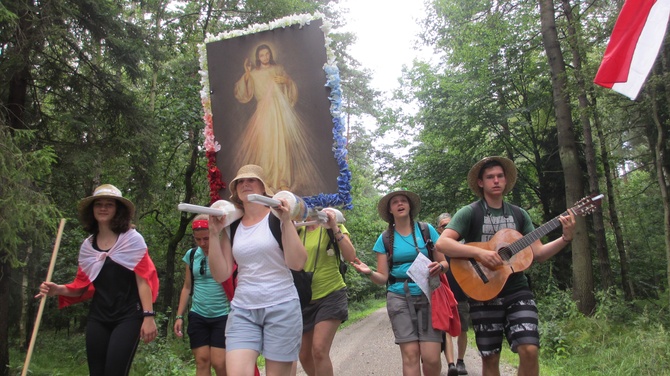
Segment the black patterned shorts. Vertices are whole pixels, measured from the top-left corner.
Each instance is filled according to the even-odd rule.
[[[501,298],[496,298],[487,302],[470,301],[470,314],[479,352],[484,357],[500,353],[502,349],[503,334],[504,334],[513,352],[517,352],[517,346],[525,344],[532,344],[539,347],[538,312],[532,292],[528,289],[524,289]]]

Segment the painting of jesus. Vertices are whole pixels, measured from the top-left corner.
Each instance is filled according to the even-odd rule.
[[[326,76],[323,67],[326,62],[325,41],[320,20],[315,20],[308,25],[287,27],[223,40],[207,44],[207,55],[214,134],[222,147],[217,156],[217,163],[225,180],[231,180],[238,168],[247,164],[261,165],[267,175],[267,183],[274,191],[287,190],[301,196],[310,196],[325,193],[338,193],[337,179],[340,169],[333,155],[333,121],[330,111],[329,88],[325,86]]]

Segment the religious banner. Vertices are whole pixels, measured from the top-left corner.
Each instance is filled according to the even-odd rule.
[[[200,47],[201,80],[203,87],[201,94],[205,115],[205,145],[208,161],[211,202],[229,198],[225,182],[230,181],[241,166],[248,164],[261,165],[266,175],[266,183],[275,191],[287,190],[303,198],[309,207],[339,206],[347,209],[351,208],[350,173],[346,159],[346,142],[341,111],[341,94],[339,72],[332,52],[328,35],[330,25],[321,14],[286,17],[267,24],[253,25],[246,29],[226,32],[206,39]]]

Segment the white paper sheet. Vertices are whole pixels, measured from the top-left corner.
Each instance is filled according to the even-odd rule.
[[[430,303],[431,296],[431,292],[429,284],[429,276],[430,272],[427,266],[432,262],[426,256],[419,252],[415,260],[409,268],[407,274],[418,286],[427,297]]]

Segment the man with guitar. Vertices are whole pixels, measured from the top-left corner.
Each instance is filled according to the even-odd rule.
[[[525,210],[504,201],[504,195],[511,191],[517,179],[517,168],[511,160],[498,156],[484,158],[473,166],[468,174],[468,185],[481,200],[461,208],[455,215],[436,243],[437,250],[452,258],[451,266],[453,274],[466,294],[470,297],[470,313],[478,349],[482,358],[482,375],[500,375],[499,364],[503,335],[507,338],[512,350],[519,354],[518,375],[539,375],[538,351],[539,347],[538,314],[534,298],[523,271],[534,261],[542,262],[552,257],[572,241],[576,217],[569,209],[566,214],[558,217],[563,232],[561,237],[543,245],[540,240],[532,240],[516,252],[513,247],[522,236],[535,231],[529,215]],[[466,244],[459,242],[463,238]]]

